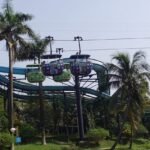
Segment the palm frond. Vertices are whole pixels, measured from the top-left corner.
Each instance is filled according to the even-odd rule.
[[[107,63],[106,66],[107,69],[109,73],[113,72],[111,73],[117,73],[121,72],[122,71],[119,71],[123,69],[118,66],[114,64]]]
[[[33,16],[29,14],[25,14],[20,12],[21,13],[17,13],[15,14],[16,18],[19,22],[24,22],[29,21],[33,19]]]
[[[136,52],[133,56],[132,64],[136,64],[140,62],[138,61],[143,61],[141,60],[145,59],[145,53],[143,51],[140,51]]]
[[[139,76],[142,77],[147,77],[148,80],[150,80],[150,72],[142,72],[142,74],[141,72]]]
[[[3,5],[3,9],[6,9],[4,10],[10,13],[13,12],[12,3],[11,4],[12,0],[5,0],[4,4]]]
[[[110,81],[109,84],[110,87],[116,89],[117,89],[122,86],[121,85],[120,81]]]
[[[119,54],[113,56],[112,59],[117,61],[118,66],[121,68],[126,69],[124,70],[129,70],[130,63],[130,59],[128,54],[121,53],[117,53]]]

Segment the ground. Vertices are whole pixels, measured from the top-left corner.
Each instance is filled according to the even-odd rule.
[[[15,150],[100,150],[109,149],[113,143],[112,141],[107,141],[105,140],[101,142],[101,146],[100,147],[90,148],[80,148],[76,146],[74,145],[76,144],[71,143],[67,144],[63,143],[48,143],[48,144],[43,146],[38,143],[34,144],[18,145],[14,146],[16,147]],[[131,150],[150,150],[150,140],[143,139],[139,139],[135,141],[134,141],[133,145],[133,149]],[[118,145],[116,149],[121,150],[126,150],[128,149],[128,145]]]

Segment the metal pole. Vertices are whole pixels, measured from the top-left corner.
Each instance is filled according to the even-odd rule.
[[[45,38],[49,39],[50,43],[50,53],[52,56],[52,43],[51,42],[55,39],[53,37],[49,36]]]
[[[42,82],[39,82],[39,96],[40,110],[40,125],[42,137],[42,144],[45,145],[46,145],[46,141],[45,126],[45,119],[44,104],[43,97],[42,86]],[[40,58],[38,58],[38,62],[40,65]],[[39,66],[39,71],[41,71],[41,66]]]
[[[64,122],[65,130],[67,138],[67,142],[69,142],[69,137],[68,124],[68,119],[67,121],[68,118],[67,113],[68,107],[67,109],[67,104],[66,93],[64,91]]]
[[[60,52],[63,52],[63,48],[56,48],[56,54],[58,52],[60,55]]]
[[[76,36],[78,37],[74,37],[74,40],[77,41],[78,41],[79,49],[79,56],[81,53],[81,48],[80,41],[84,40],[81,38],[83,37]]]
[[[80,88],[79,77],[77,74],[75,77],[75,84],[76,98],[77,110],[78,120],[78,124],[79,136],[81,142],[84,138],[84,130],[83,119],[82,108],[82,104],[80,96]]]
[[[76,93],[75,91],[76,95],[76,99],[77,109],[78,120],[78,124],[79,136],[81,142],[84,138],[84,130],[83,119],[82,108],[82,104],[80,96],[80,85],[79,76],[77,75],[75,75],[75,89]],[[84,40],[81,38],[83,37],[78,36],[73,38],[75,39],[73,40],[78,41],[79,48],[79,52],[78,55],[82,54],[81,53],[81,48],[80,41]]]

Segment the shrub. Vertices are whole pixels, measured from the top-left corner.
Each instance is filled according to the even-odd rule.
[[[147,128],[142,124],[140,124],[136,132],[136,136],[141,137],[147,137],[149,132]]]
[[[31,125],[26,123],[25,123],[21,125],[20,128],[20,136],[22,137],[22,141],[25,142],[29,142],[34,141],[32,140],[36,137],[37,133],[36,129]]]
[[[104,139],[105,137],[109,136],[109,132],[103,128],[93,128],[95,129],[90,129],[87,134],[88,139],[94,141],[96,141],[94,142],[98,144],[100,140]]]
[[[14,139],[12,135],[8,133],[0,133],[0,146],[1,150],[3,147],[7,147],[11,146],[11,142],[12,143]]]
[[[131,127],[129,123],[125,123],[123,128],[122,135],[125,137],[129,138],[131,135]]]
[[[3,132],[7,130],[8,124],[8,120],[4,112],[0,112],[0,131],[4,131]]]

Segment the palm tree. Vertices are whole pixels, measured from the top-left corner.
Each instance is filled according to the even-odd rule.
[[[134,132],[137,128],[139,124],[141,118],[141,114],[143,110],[144,105],[146,98],[147,93],[148,95],[148,81],[150,78],[150,72],[149,74],[150,69],[149,65],[146,62],[144,53],[140,51],[138,51],[133,55],[133,59],[131,60],[130,60],[129,54],[119,53],[111,58],[116,61],[116,64],[107,64],[108,69],[110,78],[109,82],[111,87],[118,89],[117,93],[118,93],[120,100],[119,102],[122,109],[125,117],[128,122],[130,123],[131,129],[131,137],[129,149],[130,148],[132,147],[132,137]],[[121,130],[118,137],[118,138],[115,143],[112,147],[111,149],[113,150],[117,144],[121,135]],[[123,127],[124,123],[123,122],[121,129],[123,129]]]
[[[22,49],[16,53],[16,58],[18,61],[33,60],[34,60],[34,62],[35,64],[37,59],[39,64],[40,62],[40,58],[43,53],[45,53],[46,48],[48,45],[50,41],[48,40],[50,39],[45,38],[41,39],[40,36],[34,34],[31,38],[31,42],[25,43],[25,46],[21,47]]]
[[[35,64],[37,59],[38,60],[38,64],[42,63],[40,61],[41,54],[43,54],[45,52],[46,48],[48,45],[50,41],[47,38],[41,39],[39,36],[35,35],[32,38],[32,42],[29,42],[25,45],[27,46],[22,47],[22,51],[20,51],[16,54],[17,56],[17,60],[19,61],[30,60],[34,60],[34,62]],[[40,124],[42,139],[42,144],[45,145],[46,145],[46,141],[45,128],[45,122],[44,105],[43,99],[42,86],[42,82],[39,82],[39,98],[40,114]],[[39,66],[39,70],[41,69]]]
[[[28,14],[14,12],[11,6],[10,0],[6,0],[6,2],[3,9],[4,9],[3,13],[0,13],[0,40],[5,40],[6,42],[6,47],[9,53],[9,93],[8,103],[9,107],[9,129],[12,128],[14,123],[13,122],[13,63],[17,60],[17,56],[16,54],[22,50],[22,47],[25,47],[27,44],[23,38],[23,35],[28,36],[34,36],[34,33],[26,23],[28,21],[32,19],[32,16]],[[11,149],[15,149],[13,147],[13,145]]]

